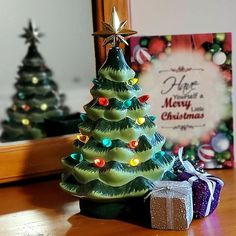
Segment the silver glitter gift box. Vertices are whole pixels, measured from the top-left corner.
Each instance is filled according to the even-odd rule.
[[[154,189],[147,195],[150,196],[151,227],[154,228],[164,230],[183,230],[187,229],[192,221],[193,217],[192,189],[191,185],[186,181],[179,182],[177,181],[156,181]]]

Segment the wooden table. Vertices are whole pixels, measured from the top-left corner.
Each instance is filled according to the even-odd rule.
[[[217,210],[211,215],[201,220],[194,220],[188,230],[175,232],[171,231],[161,231],[150,229],[130,223],[117,220],[103,220],[90,218],[79,214],[79,203],[77,198],[71,196],[61,190],[58,185],[58,179],[43,181],[35,183],[7,186],[1,186],[0,191],[0,236],[58,236],[62,235],[89,236],[134,236],[167,236],[171,235],[178,236],[182,235],[191,236],[220,236],[218,235],[231,236],[236,235],[236,170],[217,170],[212,173],[220,177],[226,182],[222,194],[221,201]]]

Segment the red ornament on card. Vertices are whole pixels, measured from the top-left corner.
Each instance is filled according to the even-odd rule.
[[[226,82],[230,82],[232,79],[232,75],[230,71],[228,70],[224,70],[223,72],[224,80],[225,78]]]
[[[199,167],[197,168],[202,168],[203,169],[205,165],[205,162],[204,162],[200,160],[197,165]]]
[[[181,147],[181,146],[177,144],[178,145],[175,145],[172,151],[174,155],[177,155],[179,150]]]
[[[101,97],[98,99],[98,103],[102,106],[108,106],[109,104],[109,99],[105,97]]]
[[[153,37],[150,41],[149,43],[148,50],[151,55],[158,55],[159,53],[163,52],[166,47],[166,42],[162,39],[158,37]]]
[[[102,158],[96,158],[94,161],[95,166],[100,168],[104,166],[105,164],[105,160]]]
[[[133,140],[129,142],[129,146],[131,149],[135,149],[138,145],[138,141],[134,140]]]
[[[233,166],[233,161],[231,160],[227,160],[223,163],[225,167],[232,168]]]
[[[142,103],[146,102],[150,97],[149,95],[144,95],[138,98],[138,100]]]

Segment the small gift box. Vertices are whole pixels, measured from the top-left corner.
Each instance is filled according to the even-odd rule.
[[[181,148],[179,151],[179,159],[182,164],[184,168],[184,171],[181,171],[177,176],[177,180],[183,181],[184,180],[188,181],[192,186],[193,198],[193,206],[194,218],[202,218],[209,215],[210,214],[215,210],[219,202],[220,194],[222,188],[224,184],[222,180],[218,178],[207,173],[202,173],[196,170],[190,162],[182,160],[182,153],[183,149]]]
[[[151,223],[151,227],[154,228],[164,230],[184,230],[188,228],[193,218],[192,192],[191,185],[186,181],[181,182],[175,181],[159,181],[155,183],[155,188],[150,192],[146,198],[150,196],[150,205]]]

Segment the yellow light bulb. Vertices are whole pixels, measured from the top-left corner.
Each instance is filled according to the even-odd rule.
[[[89,137],[87,135],[79,134],[78,133],[77,138],[80,142],[87,143],[89,139]]]
[[[32,77],[32,82],[33,84],[37,84],[39,80],[37,77]]]
[[[140,79],[136,78],[134,78],[129,80],[128,81],[128,85],[135,85],[138,81]]]
[[[47,110],[48,106],[45,102],[44,104],[41,104],[40,109],[44,111]]]
[[[133,166],[137,166],[140,162],[141,161],[137,158],[134,158],[130,160],[130,165]]]
[[[145,122],[145,118],[143,117],[139,117],[136,121],[137,124],[140,125],[141,125]]]
[[[29,126],[30,122],[28,119],[25,118],[21,120],[22,124],[27,126],[28,124]]]

